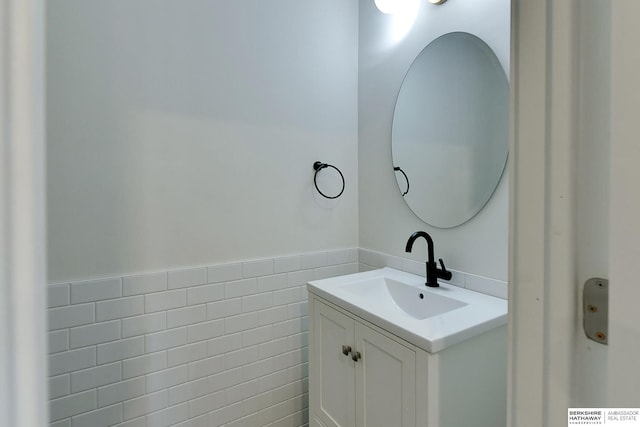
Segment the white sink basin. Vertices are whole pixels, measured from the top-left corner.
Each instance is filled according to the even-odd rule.
[[[359,298],[366,299],[372,304],[389,301],[389,297],[398,309],[404,313],[417,319],[423,319],[435,316],[466,306],[467,303],[438,294],[434,292],[426,292],[422,289],[418,289],[414,286],[385,277],[375,277],[370,279],[365,279],[359,282],[344,284],[344,291],[351,293]]]
[[[452,285],[442,284],[437,288],[429,288],[424,285],[424,278],[389,268],[314,281],[307,283],[309,291],[398,336],[429,352],[433,353],[504,324],[507,319],[507,301]]]

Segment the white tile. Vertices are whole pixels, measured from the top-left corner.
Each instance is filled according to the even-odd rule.
[[[211,357],[201,360],[189,363],[188,366],[188,378],[191,382],[191,380],[199,379],[225,370],[225,358],[224,354],[219,356]]]
[[[75,305],[56,308],[52,308],[48,310],[48,326],[50,331],[53,330],[83,325],[93,323],[95,319],[94,315],[95,311],[93,302],[87,304]]]
[[[359,272],[359,264],[357,263],[351,263],[347,264],[344,264],[338,265],[338,274],[341,275],[347,275],[357,273]]]
[[[202,304],[201,305],[191,306],[167,311],[167,328],[172,328],[201,322],[207,320],[207,312],[206,305]]]
[[[184,345],[187,343],[187,328],[185,327],[178,328],[145,335],[145,352],[150,353],[165,349],[172,348]]]
[[[94,346],[85,348],[57,353],[49,356],[49,373],[51,376],[65,373],[93,366],[95,366],[96,360],[96,350]]]
[[[254,260],[242,262],[242,272],[243,278],[251,278],[261,276],[269,275],[274,273],[274,266],[273,259],[269,258],[269,259]]]
[[[105,301],[96,302],[96,322],[118,319],[144,314],[144,297],[141,295],[139,296],[128,297]]]
[[[177,270],[168,272],[168,288],[171,289],[183,288],[192,286],[203,285],[207,283],[207,268],[197,268],[195,269]]]
[[[248,313],[235,316],[224,318],[224,330],[226,334],[230,334],[242,331],[253,328],[257,327],[257,313]]]
[[[76,283],[71,284],[71,303],[75,304],[122,297],[122,286],[120,278],[113,278],[111,279],[107,279]]]
[[[89,412],[73,417],[73,427],[108,427],[120,422],[123,420],[123,409],[121,404],[114,405]]]
[[[161,330],[166,329],[166,313],[163,312],[156,313],[122,319],[122,337],[124,338],[154,332]]]
[[[225,334],[225,328],[224,319],[219,319],[200,323],[193,325],[188,326],[188,342],[191,343],[216,337]]]
[[[287,281],[287,274],[276,274],[278,275],[273,275],[261,277],[257,278],[257,292],[264,292],[282,289],[286,288],[288,286]]]
[[[145,395],[125,402],[123,407],[125,419],[132,419],[167,407],[167,394],[166,389],[162,391]]]
[[[258,326],[262,326],[279,322],[289,319],[288,313],[288,309],[286,305],[275,307],[269,309],[258,311]]]
[[[145,302],[145,312],[149,313],[182,307],[186,306],[187,300],[187,291],[184,289],[147,294],[144,296]]]
[[[506,282],[480,276],[470,274],[466,274],[466,288],[470,290],[482,293],[504,299],[508,299],[508,286]]]
[[[49,354],[65,351],[69,349],[68,329],[63,329],[48,333]]]
[[[325,267],[317,268],[314,269],[314,278],[315,280],[319,280],[338,276],[339,274],[338,270],[338,266],[332,265],[334,266],[329,266]]]
[[[308,315],[308,304],[307,300],[302,302],[298,302],[291,304],[287,305],[288,313],[288,318],[295,318],[304,316]]]
[[[51,423],[50,422],[49,427],[71,427],[71,418],[70,418],[56,422]]]
[[[273,305],[273,294],[270,292],[263,292],[263,293],[245,296],[241,297],[242,304],[242,312],[251,312],[272,307]]]
[[[300,300],[300,296],[301,292],[299,287],[294,287],[292,288],[288,288],[283,290],[275,291],[273,293],[273,305],[275,306],[284,305],[297,302]]]
[[[145,393],[145,378],[143,377],[136,378],[120,382],[110,385],[98,388],[98,406],[103,407],[144,395]]]
[[[71,375],[71,391],[74,393],[121,381],[122,377],[121,362],[117,362],[74,372]]]
[[[455,270],[447,269],[452,273],[452,277],[451,280],[438,279],[439,283],[449,284],[455,286],[462,287],[466,287],[466,274]]]
[[[343,249],[328,251],[327,256],[329,265],[335,265],[342,264],[353,263],[357,262],[358,256],[358,252],[356,248],[350,248],[346,249]]]
[[[125,360],[122,363],[123,378],[127,379],[161,370],[167,368],[167,356],[165,351],[154,353]]]
[[[168,388],[186,382],[188,377],[188,370],[187,365],[182,365],[176,367],[164,370],[154,373],[146,375],[146,389],[148,393]]]
[[[210,421],[208,427],[217,427],[222,426],[234,420],[241,418],[247,413],[243,404],[243,402],[237,402],[233,404],[228,404],[223,407],[208,414]],[[262,427],[266,427],[267,418],[262,418],[260,425]]]
[[[298,333],[304,330],[303,327],[302,318],[297,318],[274,324],[273,329],[274,338],[278,338]]]
[[[359,272],[365,272],[374,270],[378,269],[376,267],[368,265],[363,263],[359,263],[358,268],[359,268]],[[403,267],[402,271],[407,271]]]
[[[258,360],[258,346],[253,346],[251,347],[245,348],[228,353],[225,354],[226,361],[225,363],[226,369],[230,369],[238,367],[254,362]]]
[[[167,351],[168,366],[171,367],[202,359],[207,357],[207,345],[205,341],[199,342],[171,349]]]
[[[291,349],[295,349],[304,347],[308,346],[308,331],[304,331],[287,337],[287,343],[286,348]]]
[[[258,355],[259,359],[264,359],[272,357],[285,351],[283,349],[287,344],[287,337],[280,337],[282,338],[272,340],[258,345]]]
[[[382,265],[382,267],[388,267],[393,268],[399,270],[401,270],[402,266],[402,262],[403,258],[398,257],[386,254],[380,254]]]
[[[245,279],[237,281],[230,282],[224,283],[224,298],[228,299],[257,293],[257,279]]]
[[[98,364],[102,364],[125,359],[144,354],[144,338],[140,336],[132,338],[125,339],[109,343],[103,344],[97,346],[97,360]]]
[[[242,333],[235,333],[237,334],[226,335],[216,338],[211,339],[207,341],[207,352],[208,356],[213,356],[222,354],[242,348]]]
[[[246,347],[272,340],[273,334],[272,325],[267,325],[265,326],[256,328],[245,331],[241,333],[242,337],[242,346]]]
[[[95,409],[97,404],[96,399],[96,390],[91,390],[86,392],[71,395],[56,399],[50,401],[50,420],[55,421],[63,419]]]
[[[179,405],[173,406],[153,413],[146,416],[148,426],[159,427],[163,427],[174,426],[175,424],[188,419],[188,403],[184,403]]]
[[[243,380],[250,380],[258,378],[269,374],[274,372],[273,358],[269,358],[250,363],[242,366],[242,372]]]
[[[70,384],[70,374],[66,374],[49,378],[49,399],[53,399],[64,396],[69,395],[71,391]]]
[[[211,427],[209,423],[209,418],[207,414],[194,418],[189,419],[189,420],[182,423],[177,424],[173,427]]]
[[[284,369],[295,366],[308,361],[308,354],[306,349],[295,349],[295,350],[278,355],[273,357],[274,365],[274,371],[278,371]]]
[[[107,322],[103,322],[90,325],[73,328],[69,330],[70,334],[69,339],[71,348],[77,348],[116,340],[120,338],[120,320],[114,320]]]
[[[201,286],[195,287],[188,289],[187,304],[192,305],[201,304],[214,301],[222,300],[224,297],[224,284],[213,284],[211,285]]]
[[[216,283],[235,280],[238,280],[242,278],[242,263],[233,263],[231,264],[226,264],[216,265],[208,267],[207,271],[208,283]]]
[[[359,248],[358,257],[360,263],[366,264],[373,267],[381,267],[382,263],[380,259],[380,253],[373,251],[367,249]]]
[[[49,308],[62,306],[70,304],[70,295],[69,284],[62,284],[60,285],[51,285],[47,287],[48,293],[48,306]]]
[[[189,417],[195,417],[220,408],[226,404],[226,393],[223,391],[214,393],[192,400],[188,402],[189,408]]]
[[[295,256],[279,257],[274,259],[274,273],[284,273],[298,270],[302,269],[302,257],[299,255],[293,255]]]
[[[402,266],[401,270],[413,274],[418,275],[425,278],[426,272],[426,265],[424,261],[417,261],[406,259],[402,259]]]
[[[305,285],[310,281],[315,280],[314,272],[311,268],[311,270],[304,270],[296,272],[288,273],[287,276],[287,287],[293,287]]]
[[[242,401],[258,394],[259,392],[259,380],[251,380],[235,386],[226,389],[227,395],[227,404],[229,404],[237,402]]]
[[[242,302],[241,298],[233,298],[207,304],[207,319],[211,320],[215,319],[219,319],[227,317],[238,314],[242,313]]]
[[[141,417],[129,420],[118,424],[113,427],[148,427],[146,423],[146,418],[145,416],[141,416]]]
[[[174,405],[194,399],[205,395],[213,391],[209,386],[209,379],[206,377],[168,388],[168,405]]]
[[[167,290],[167,273],[157,273],[134,276],[123,277],[123,296],[144,294],[166,290]]]
[[[228,369],[222,372],[207,377],[208,382],[209,392],[216,392],[241,383],[245,381],[242,374],[242,368],[236,368],[234,369]]]
[[[318,252],[316,253],[310,253],[302,255],[302,269],[311,269],[326,266],[328,265],[328,257],[327,252]]]

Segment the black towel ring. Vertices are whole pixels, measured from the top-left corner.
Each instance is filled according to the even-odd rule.
[[[398,171],[401,172],[404,177],[406,181],[407,185],[406,192],[405,190],[402,194],[403,198],[406,194],[408,194],[410,186],[408,177],[404,171],[398,166],[394,166],[394,171]]]
[[[335,199],[341,196],[344,191],[345,187],[345,179],[341,171],[336,167],[332,165],[318,161],[313,163],[313,169],[315,170],[314,179],[314,184],[317,191],[324,197],[328,199]],[[342,189],[337,195],[333,196],[329,196],[323,193],[319,188],[317,182],[317,176],[319,171],[327,167],[335,169],[339,174],[342,180]]]

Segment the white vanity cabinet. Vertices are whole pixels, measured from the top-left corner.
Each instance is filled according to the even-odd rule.
[[[310,370],[309,386],[310,390],[310,425],[314,427],[459,427],[467,426],[482,427],[498,427],[506,425],[506,332],[504,326],[479,336],[484,338],[479,346],[476,339],[471,339],[432,355],[328,301],[310,292],[309,298],[310,320],[310,342],[309,346]]]

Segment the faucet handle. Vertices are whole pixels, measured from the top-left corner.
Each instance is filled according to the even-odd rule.
[[[452,273],[448,271],[447,271],[442,258],[440,258],[439,261],[441,268],[440,274],[437,276],[445,280],[451,280],[452,276]]]

